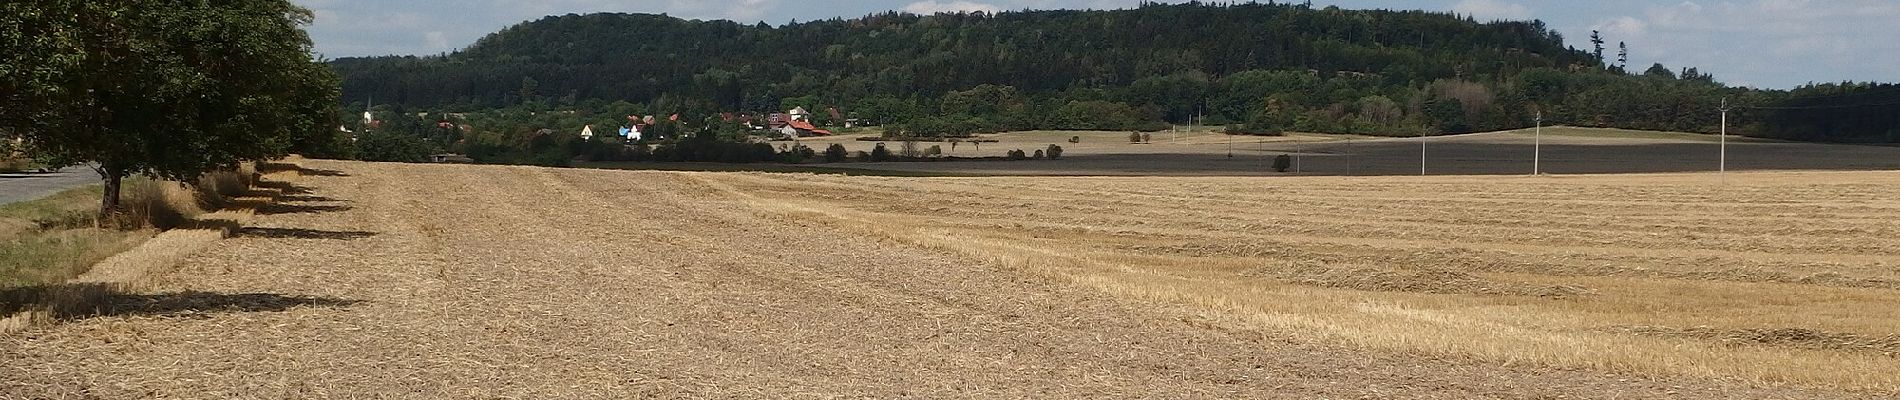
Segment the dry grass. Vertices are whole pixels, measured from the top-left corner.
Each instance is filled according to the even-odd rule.
[[[0,226],[14,228],[0,233],[8,241],[0,243],[0,287],[10,295],[0,299],[0,332],[20,330],[51,318],[101,306],[113,291],[136,290],[150,269],[164,267],[224,236],[250,211],[238,206],[249,193],[257,169],[247,164],[237,170],[208,173],[192,184],[141,178],[128,179],[122,190],[124,212],[100,219],[95,211],[102,191],[97,185],[75,189],[43,199],[0,207]],[[63,287],[69,281],[86,284],[69,290]]]
[[[912,179],[753,175],[701,175],[760,206],[803,218],[829,220],[864,233],[1012,265],[1131,297],[1197,306],[1244,328],[1274,332],[1302,339],[1385,351],[1526,365],[1704,378],[1740,378],[1764,383],[1891,392],[1900,387],[1894,332],[1900,332],[1900,267],[1890,255],[1900,247],[1892,221],[1900,216],[1900,173],[1774,173],[1735,175],[1724,185],[1710,175],[1601,176],[1556,178],[1176,179],[1122,178],[1024,179]]]
[[[1712,188],[1681,189],[1654,179],[1425,180],[1073,179],[899,179],[720,173],[664,173],[309,161],[277,205],[262,208],[235,237],[135,278],[149,285],[106,295],[109,307],[66,315],[58,323],[0,337],[0,397],[309,398],[1604,398],[1854,398],[1879,386],[1788,378],[1786,387],[1706,376],[1755,376],[1717,360],[1691,360],[1659,374],[1642,362],[1610,357],[1655,342],[1707,347],[1707,354],[1784,363],[1782,342],[1817,337],[1836,344],[1802,349],[1852,358],[1841,346],[1879,345],[1880,315],[1812,315],[1780,326],[1807,326],[1821,336],[1688,326],[1726,319],[1751,287],[1785,285],[1819,293],[1878,293],[1876,254],[1854,249],[1844,262],[1793,271],[1838,271],[1812,283],[1779,283],[1781,275],[1710,272],[1698,257],[1754,259],[1763,268],[1809,263],[1793,250],[1774,257],[1743,257],[1785,248],[1881,246],[1842,240],[1855,229],[1880,231],[1881,198],[1841,195],[1882,185],[1803,187],[1803,193],[1833,196],[1808,211],[1783,211],[1789,198],[1744,191],[1714,196],[1724,212],[1683,220],[1654,213]],[[1740,218],[1829,218],[1841,231],[1786,243],[1750,238],[1762,229]],[[1559,200],[1564,218],[1509,212],[1499,204]],[[1674,310],[1644,299],[1643,289],[1705,299]],[[1747,250],[1693,246],[1683,230],[1751,247]],[[1576,239],[1539,239],[1514,229],[1558,229],[1559,218]],[[1609,233],[1650,230],[1676,236],[1624,238]]]

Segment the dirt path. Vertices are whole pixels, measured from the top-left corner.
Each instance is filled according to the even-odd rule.
[[[961,256],[847,233],[817,218],[803,219],[756,208],[694,174],[469,166],[398,165],[308,161],[306,166],[342,172],[302,180],[309,193],[262,212],[251,229],[163,275],[157,292],[129,295],[136,306],[0,338],[0,397],[195,398],[612,398],[645,397],[796,398],[872,397],[979,398],[1652,398],[1825,398],[1835,394],[1749,386],[1733,382],[1683,382],[1358,352],[1221,327],[1186,308],[1129,301]]]

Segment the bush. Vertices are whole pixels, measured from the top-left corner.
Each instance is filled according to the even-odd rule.
[[[200,208],[207,210],[214,210],[223,208],[230,204],[230,201],[246,194],[253,183],[253,178],[256,171],[255,165],[247,163],[240,165],[238,169],[229,171],[215,171],[201,175],[194,187],[197,191],[196,195]]]
[[[827,147],[824,153],[824,158],[826,162],[836,163],[845,161],[849,154],[848,150],[841,144],[834,143]]]
[[[1046,153],[1049,159],[1060,159],[1063,153],[1063,147],[1056,145],[1052,144],[1046,149]]]
[[[1027,153],[1020,149],[1012,150],[1007,152],[1007,158],[1011,160],[1024,160],[1028,158]]]
[[[182,226],[191,219],[206,212],[206,204],[224,201],[216,198],[200,198],[207,193],[202,189],[195,189],[184,183],[145,178],[125,179],[122,190],[123,201],[121,211],[112,217],[119,227],[132,229],[151,228],[166,230]]]
[[[891,154],[884,143],[878,143],[870,153],[868,156],[870,162],[881,162],[890,160]]]
[[[931,157],[937,157],[942,155],[942,149],[940,145],[933,145],[925,150],[925,155]]]
[[[1038,149],[1033,153],[1033,157],[1031,158],[1038,159],[1043,159],[1045,158],[1045,154],[1044,150]]]
[[[427,162],[433,149],[430,144],[417,137],[402,133],[370,131],[359,136],[355,153],[360,160],[367,161],[390,162]]]
[[[852,158],[857,161],[862,162],[867,162],[871,161],[871,154],[864,151],[857,151]]]
[[[1142,142],[1142,134],[1138,132],[1131,132],[1129,135],[1129,142],[1132,143],[1137,144]]]
[[[1067,141],[1070,143],[1079,143],[1081,139],[1080,138],[1079,136],[1073,136]]]
[[[1291,156],[1286,154],[1282,154],[1274,158],[1272,165],[1272,168],[1277,172],[1287,172],[1291,165]]]
[[[816,157],[816,152],[808,147],[800,144],[790,146],[780,153],[779,157],[782,162],[793,163],[801,163]]]
[[[1141,137],[1143,143],[1151,143],[1152,141],[1152,135],[1149,133],[1143,133],[1142,132]]]
[[[906,140],[901,142],[899,152],[898,154],[903,158],[910,159],[919,158],[923,153],[915,141]]]

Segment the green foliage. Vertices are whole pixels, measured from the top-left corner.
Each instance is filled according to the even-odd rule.
[[[846,161],[849,153],[845,147],[841,144],[834,143],[827,147],[824,153],[824,158],[826,162],[834,163]]]
[[[1063,147],[1056,145],[1052,144],[1047,147],[1046,152],[1049,159],[1060,159],[1063,153]]]
[[[369,131],[358,135],[356,154],[358,159],[368,161],[393,162],[427,162],[433,152],[429,145],[420,138],[395,132]]]
[[[801,163],[815,158],[817,155],[816,151],[807,146],[801,145],[794,145],[780,152],[780,161],[788,163]]]
[[[1290,155],[1282,154],[1275,157],[1271,166],[1276,172],[1286,172],[1290,169],[1292,160]]]
[[[1766,110],[1752,110],[1738,115],[1765,114],[1760,120],[1768,136],[1788,139],[1836,142],[1900,142],[1900,88],[1900,84],[1850,83],[1808,85],[1793,90],[1786,101],[1775,108]],[[1731,102],[1746,105],[1755,100],[1748,97],[1738,97]],[[1752,122],[1744,117],[1744,123]]]
[[[312,61],[311,42],[301,26],[310,22],[312,13],[284,0],[225,2],[25,0],[0,3],[0,85],[0,131],[23,137],[34,156],[65,163],[95,162],[107,184],[101,210],[116,209],[122,177],[142,174],[187,181],[209,171],[234,168],[239,162],[279,157],[291,151],[336,143],[330,118],[337,94],[336,80],[324,66]]]
[[[884,143],[877,143],[872,151],[868,155],[868,161],[873,162],[882,162],[891,160],[891,154]]]
[[[736,141],[731,138],[722,136],[711,130],[702,130],[682,139],[670,141],[661,144],[654,150],[653,160],[673,162],[700,162],[745,163],[774,161],[779,159],[779,154],[770,144],[745,141]]]
[[[1178,123],[1239,124],[1238,132],[1300,131],[1398,136],[1514,129],[1531,125],[1531,109],[1544,110],[1547,123],[1635,129],[1711,132],[1719,129],[1715,103],[1725,96],[1746,107],[1773,107],[1801,96],[1790,92],[1729,88],[1691,67],[1672,78],[1659,64],[1637,77],[1620,73],[1626,60],[1605,58],[1602,35],[1592,34],[1593,48],[1575,51],[1541,21],[1481,23],[1449,13],[1321,8],[1289,3],[1188,3],[1109,11],[1039,11],[923,16],[892,13],[773,27],[640,14],[565,15],[520,24],[484,38],[463,51],[437,57],[344,58],[330,63],[343,79],[346,99],[397,99],[404,107],[472,111],[506,107],[539,114],[509,116],[539,122],[526,127],[475,125],[511,139],[538,128],[579,129],[548,114],[574,110],[600,127],[619,126],[630,113],[683,114],[696,130],[700,119],[721,112],[780,112],[801,105],[825,123],[833,106],[866,124],[885,124],[888,138],[959,137],[1014,130],[1106,130],[1157,131]],[[1735,116],[1734,132],[1822,140],[1870,140],[1900,128],[1876,114],[1895,111],[1893,106],[1864,108],[1871,117],[1827,126],[1807,114],[1758,112]],[[687,130],[665,124],[653,127],[653,137],[674,138]],[[1839,107],[1863,104],[1807,99]],[[482,145],[510,145],[511,140],[484,140]]]

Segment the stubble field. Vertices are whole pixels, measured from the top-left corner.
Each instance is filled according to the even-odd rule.
[[[114,310],[0,337],[0,392],[18,397],[85,395],[105,397],[804,397],[1857,398],[1893,395],[1900,386],[1900,256],[1900,173],[1842,172],[1532,177],[1248,177],[894,178],[796,174],[651,172],[304,161],[316,173],[286,184],[304,195],[267,211],[225,245],[188,258]]]

